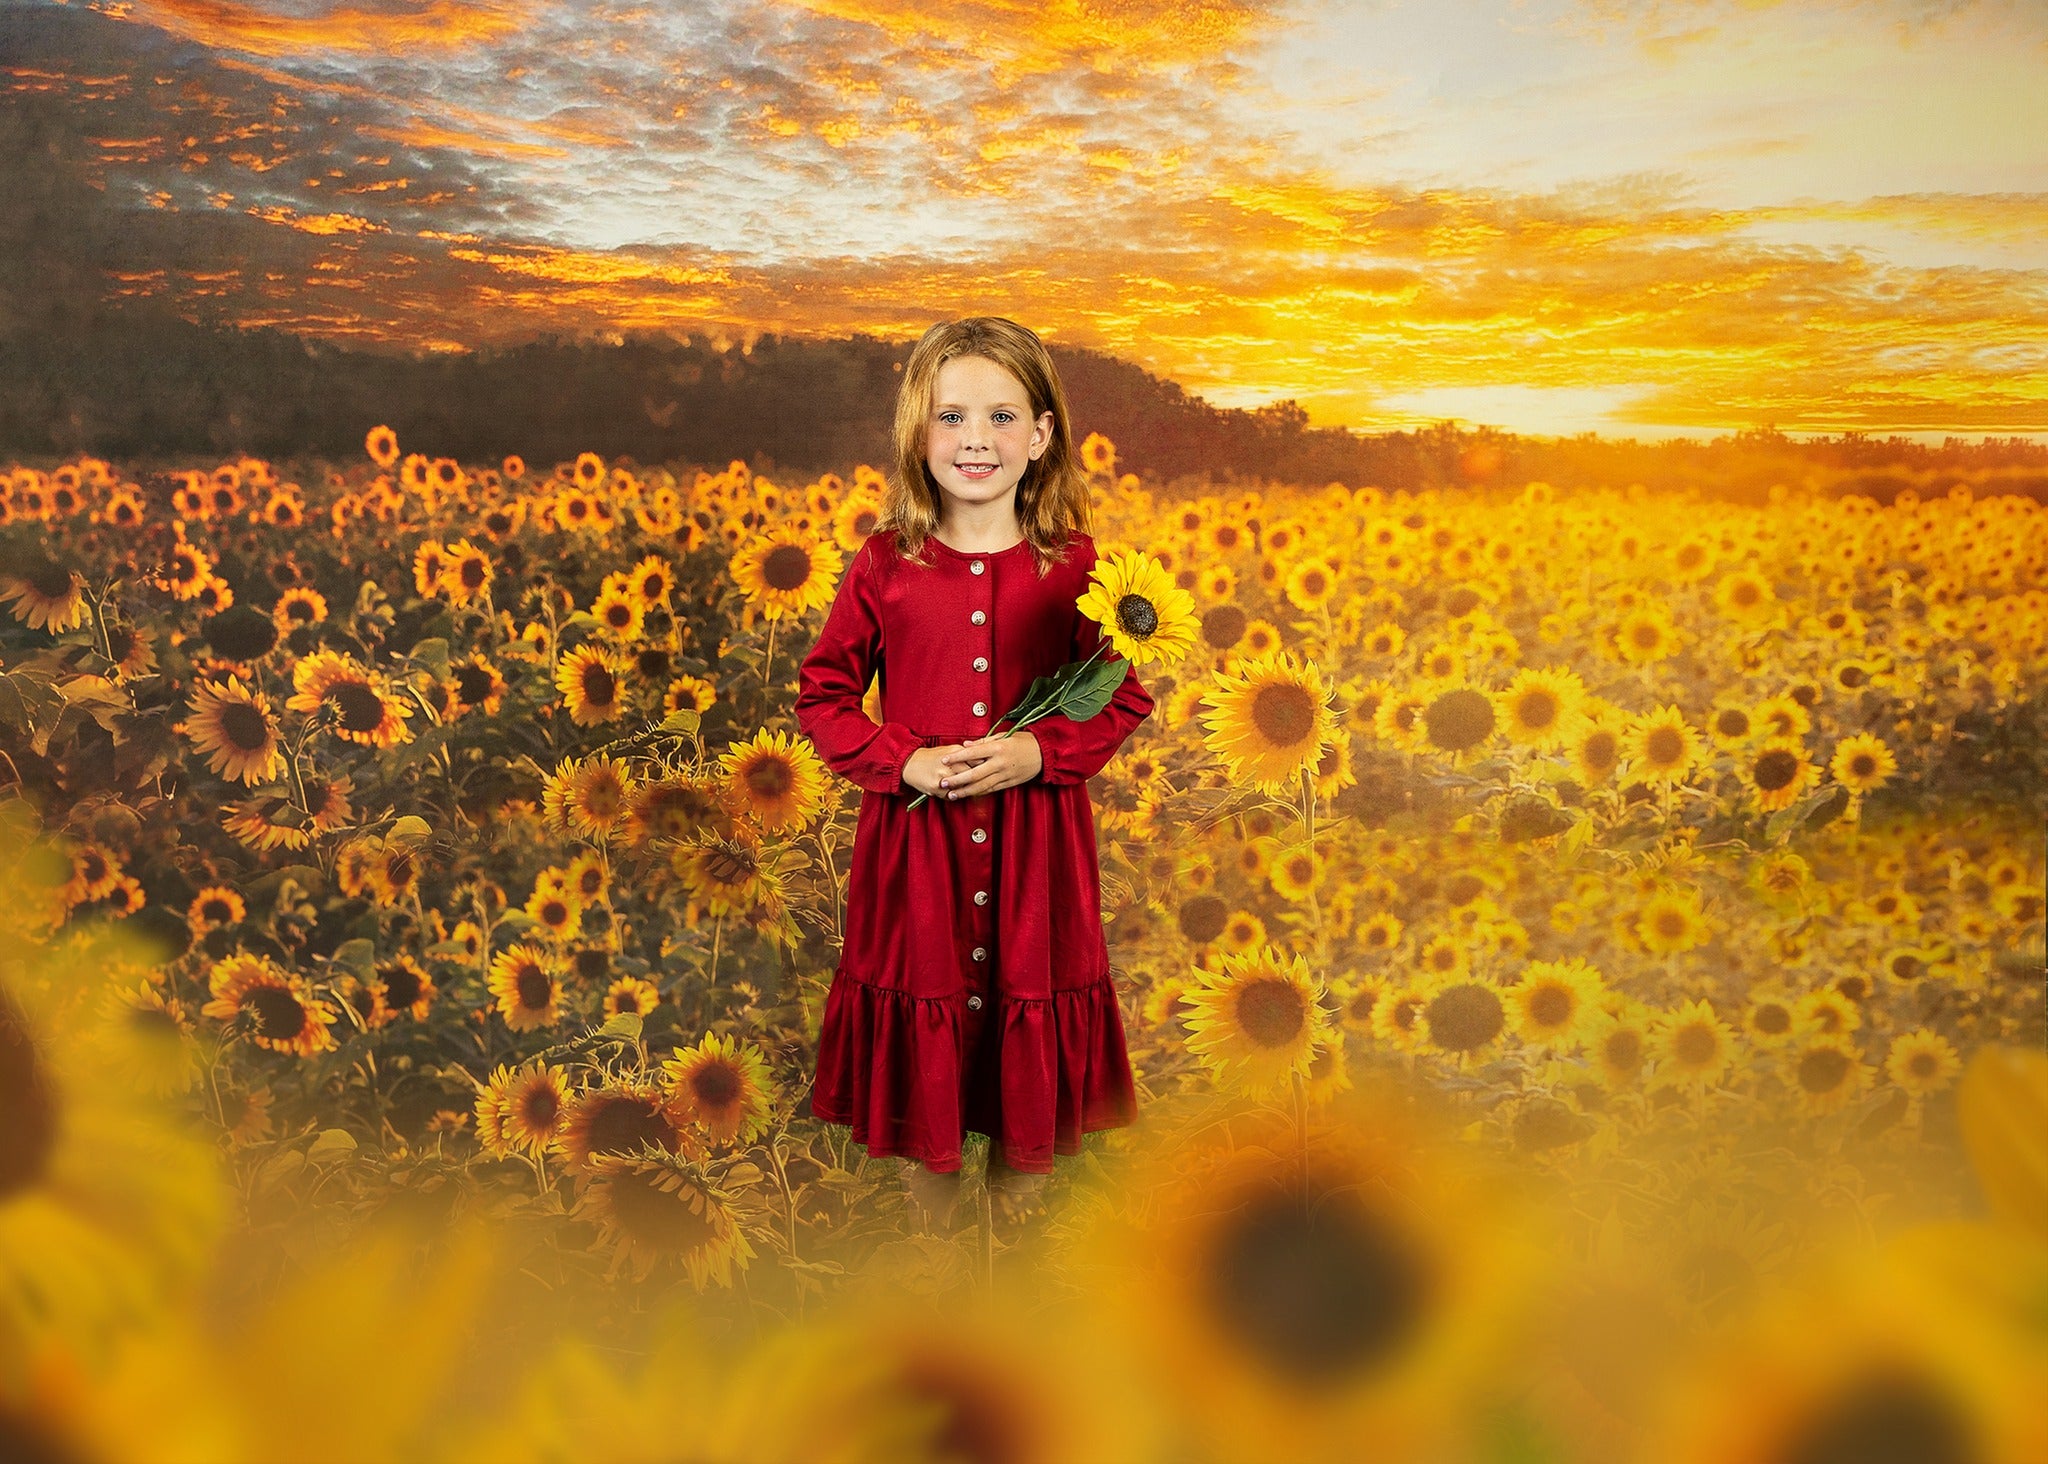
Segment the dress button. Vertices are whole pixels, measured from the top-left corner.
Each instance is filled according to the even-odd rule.
[[[983,947],[975,947],[971,958],[977,961],[984,960],[986,955],[986,949]]]
[[[973,668],[976,672],[985,672],[988,667],[988,658],[979,656],[974,659]]]
[[[984,611],[977,609],[970,614],[970,619],[973,624],[979,625],[985,623],[986,619],[986,615]]]
[[[982,998],[978,995],[970,995],[967,1000],[967,1005],[970,1009],[979,1010],[983,1004]]]
[[[985,890],[977,890],[974,895],[974,902],[978,905],[986,905],[989,898],[989,892]]]
[[[980,827],[976,827],[971,832],[970,837],[972,841],[978,844],[986,841],[987,833],[985,829]]]
[[[978,717],[986,715],[986,703],[981,701],[976,701],[972,707],[972,714]]]
[[[973,573],[978,574],[984,573],[984,565],[982,561],[977,559],[971,562],[970,568]]]

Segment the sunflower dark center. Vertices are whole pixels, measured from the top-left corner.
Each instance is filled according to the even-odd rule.
[[[1541,689],[1525,692],[1516,704],[1516,714],[1522,725],[1534,729],[1546,729],[1555,726],[1561,712],[1561,704],[1553,693]]]
[[[1735,583],[1732,588],[1730,597],[1732,604],[1745,608],[1755,605],[1760,597],[1760,588],[1754,581],[1743,580]]]
[[[788,592],[800,588],[809,577],[813,566],[813,556],[800,546],[783,545],[771,549],[764,557],[761,564],[761,574],[765,583],[774,590]]]
[[[1361,1021],[1369,1019],[1380,995],[1375,987],[1364,987],[1353,994],[1348,1005],[1349,1013],[1353,1019]]]
[[[423,988],[419,974],[407,965],[396,963],[379,968],[378,974],[385,981],[387,1003],[394,1008],[410,1007],[419,1000]]]
[[[381,697],[368,684],[350,681],[339,683],[329,691],[328,700],[336,708],[342,729],[356,733],[368,733],[378,728],[384,720],[385,708]]]
[[[0,1126],[0,1202],[40,1182],[57,1139],[57,1099],[24,1018],[7,993],[0,991],[0,1110],[7,1118]]]
[[[229,743],[241,752],[256,752],[263,750],[270,742],[270,723],[259,708],[250,703],[234,701],[222,704],[218,724]]]
[[[1483,881],[1469,872],[1458,872],[1445,881],[1443,891],[1446,903],[1453,908],[1465,905],[1484,891],[1485,885]]]
[[[1278,1375],[1333,1386],[1390,1361],[1413,1341],[1422,1324],[1431,1285],[1417,1250],[1387,1221],[1349,1192],[1336,1192],[1307,1207],[1296,1197],[1260,1197],[1231,1219],[1217,1239],[1203,1289],[1223,1331],[1234,1337]]]
[[[1925,972],[1926,964],[1919,956],[1911,954],[1901,954],[1893,959],[1890,965],[1890,972],[1895,979],[1911,981],[1919,979]]]
[[[730,1064],[715,1062],[701,1068],[691,1079],[691,1091],[703,1103],[715,1107],[729,1105],[738,1098],[741,1086],[738,1072]]]
[[[1229,914],[1228,906],[1222,898],[1212,895],[1198,895],[1183,903],[1179,908],[1178,921],[1181,932],[1192,943],[1205,944],[1216,940],[1225,929]]]
[[[1504,1018],[1499,996],[1490,988],[1473,982],[1463,982],[1450,987],[1430,1000],[1427,1012],[1430,1042],[1449,1051],[1473,1051],[1493,1040],[1502,1030]]]
[[[616,680],[609,668],[600,662],[589,662],[583,669],[581,680],[582,691],[587,702],[600,706],[610,705],[616,696]]]
[[[1876,772],[1877,766],[1876,758],[1866,753],[1855,755],[1850,762],[1851,771],[1859,778],[1866,778],[1872,776]]]
[[[1269,744],[1284,748],[1296,748],[1308,738],[1314,725],[1314,708],[1308,693],[1300,686],[1284,683],[1261,687],[1253,697],[1250,720]]]
[[[515,984],[520,1007],[530,1010],[540,1010],[548,1007],[553,995],[553,983],[545,972],[534,966],[527,966],[519,972]]]
[[[1610,1033],[1603,1044],[1603,1055],[1609,1066],[1624,1072],[1632,1072],[1639,1068],[1643,1059],[1643,1043],[1640,1034],[1631,1029],[1623,1028]]]
[[[1428,737],[1432,744],[1448,751],[1462,751],[1477,745],[1493,732],[1497,721],[1491,699],[1471,688],[1457,688],[1435,698],[1423,713]]]
[[[1718,1041],[1715,1033],[1702,1024],[1694,1023],[1683,1027],[1676,1036],[1673,1050],[1679,1061],[1686,1066],[1702,1066],[1712,1061],[1718,1050]]]
[[[671,1150],[678,1139],[677,1129],[647,1099],[633,1096],[615,1096],[602,1099],[588,1126],[588,1148],[592,1154],[623,1154],[637,1152],[644,1143]]]
[[[1572,994],[1562,987],[1554,985],[1545,985],[1537,990],[1530,999],[1528,1009],[1531,1017],[1540,1027],[1551,1028],[1560,1025],[1571,1017],[1575,1004]]]
[[[1619,747],[1618,740],[1611,731],[1601,730],[1589,735],[1581,746],[1581,760],[1586,766],[1597,769],[1610,768],[1617,762]]]
[[[1781,749],[1770,749],[1759,756],[1753,768],[1753,776],[1759,788],[1767,792],[1776,792],[1790,785],[1796,777],[1799,769],[1799,759],[1791,752]]]
[[[1964,1411],[1951,1396],[1938,1390],[1930,1380],[1875,1369],[1824,1402],[1775,1456],[1786,1464],[1973,1464],[1991,1457]]]
[[[1157,610],[1150,600],[1138,594],[1126,594],[1119,600],[1116,610],[1117,623],[1125,634],[1140,640],[1149,639],[1159,629],[1159,618]]]
[[[1306,1007],[1299,990],[1293,983],[1274,979],[1258,979],[1247,984],[1237,1003],[1237,1019],[1249,1037],[1261,1047],[1275,1047],[1285,1045],[1299,1035],[1306,1020]]]
[[[74,586],[73,572],[69,567],[48,559],[41,559],[32,567],[28,577],[38,596],[47,600],[59,599],[70,594]]]
[[[661,1188],[649,1174],[629,1172],[610,1175],[606,1179],[612,1216],[619,1229],[635,1243],[663,1254],[687,1254],[715,1241],[717,1232],[709,1218],[693,1206],[687,1184],[675,1192]]]
[[[551,1084],[534,1083],[520,1095],[518,1110],[521,1121],[528,1130],[538,1133],[551,1133],[557,1125],[561,1111],[561,1102],[558,1092]]]
[[[254,1016],[257,1035],[269,1040],[286,1040],[298,1036],[306,1026],[306,1012],[298,997],[288,989],[272,985],[254,987],[243,1000],[243,1008]]]
[[[1678,939],[1686,933],[1688,926],[1683,914],[1674,910],[1666,909],[1658,912],[1654,924],[1657,934],[1664,939]]]
[[[1923,1050],[1912,1054],[1906,1066],[1914,1076],[1922,1079],[1932,1077],[1938,1069],[1938,1064],[1934,1054]]]
[[[489,695],[492,689],[493,679],[489,671],[472,663],[458,668],[455,678],[459,695],[465,703],[473,705],[482,703]]]
[[[1747,736],[1750,728],[1750,721],[1746,713],[1732,709],[1726,709],[1717,714],[1714,724],[1716,731],[1724,736],[1733,737]]]
[[[1848,1055],[1833,1048],[1814,1048],[1802,1054],[1797,1071],[1799,1084],[1807,1092],[1817,1094],[1832,1092],[1840,1086],[1849,1072],[1851,1061]]]
[[[1757,1031],[1770,1035],[1780,1035],[1790,1030],[1792,1023],[1791,1012],[1781,1004],[1769,1003],[1758,1007],[1753,1018],[1753,1025]]]
[[[1682,734],[1675,728],[1666,726],[1653,729],[1645,739],[1645,749],[1648,760],[1655,766],[1671,766],[1682,760],[1685,746]]]
[[[793,782],[791,766],[782,759],[770,757],[757,760],[750,768],[746,776],[748,787],[762,798],[773,799],[787,796]]]

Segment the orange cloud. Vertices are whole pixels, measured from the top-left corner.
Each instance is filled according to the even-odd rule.
[[[123,17],[143,21],[209,46],[274,58],[315,50],[377,55],[412,48],[456,49],[511,32],[521,23],[522,7],[504,3],[457,3],[453,0],[435,0],[408,10],[367,10],[345,4],[312,16],[280,15],[232,0],[140,0],[120,13]]]

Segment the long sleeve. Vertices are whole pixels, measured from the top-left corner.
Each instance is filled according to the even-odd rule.
[[[884,793],[904,793],[903,767],[924,739],[903,722],[875,723],[863,709],[863,702],[882,655],[882,623],[879,598],[871,577],[871,550],[865,546],[854,558],[838,589],[816,642],[801,663],[794,712],[799,727],[831,770],[863,789]]]
[[[1039,780],[1049,784],[1082,783],[1100,771],[1155,706],[1154,699],[1140,683],[1135,668],[1126,663],[1125,677],[1103,709],[1093,717],[1078,722],[1057,711],[1030,724],[1025,729],[1036,736],[1044,762]],[[1077,609],[1070,660],[1085,660],[1105,638],[1099,625]]]

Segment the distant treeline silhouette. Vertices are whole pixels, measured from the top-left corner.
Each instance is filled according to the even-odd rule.
[[[889,461],[887,428],[909,340],[760,338],[749,349],[698,338],[643,337],[610,342],[544,337],[519,346],[453,354],[410,354],[340,346],[283,331],[199,325],[144,304],[96,310],[89,331],[0,332],[0,453],[31,463],[86,451],[139,467],[245,452],[281,460],[359,460],[368,428],[389,424],[407,449],[480,463],[515,451],[542,468],[590,449],[610,458],[720,466],[737,457],[761,471],[809,474]],[[1725,496],[1759,499],[1776,481],[1866,493],[1885,501],[1902,488],[1944,493],[1955,480],[2048,498],[2048,446],[2017,437],[1927,444],[1856,434],[1796,441],[1770,428],[1653,443],[1588,435],[1551,440],[1447,423],[1413,431],[1372,434],[1312,426],[1293,400],[1249,410],[1218,408],[1131,363],[1087,349],[1053,347],[1079,434],[1100,431],[1116,444],[1119,466],[1164,486],[1237,483],[1377,484],[1388,489],[1541,479],[1563,487],[1641,483],[1653,489],[1695,484]]]

